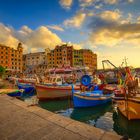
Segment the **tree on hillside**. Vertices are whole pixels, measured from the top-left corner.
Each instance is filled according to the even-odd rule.
[[[0,79],[5,72],[5,68],[0,65]]]

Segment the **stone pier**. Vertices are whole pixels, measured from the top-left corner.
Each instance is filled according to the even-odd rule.
[[[26,103],[18,99],[9,97],[10,96],[4,95],[0,95],[0,140],[120,140],[121,136],[118,135],[111,132],[108,132],[94,127],[87,124],[76,121],[69,118],[58,115],[51,112],[43,109],[37,106],[32,106],[28,107]]]

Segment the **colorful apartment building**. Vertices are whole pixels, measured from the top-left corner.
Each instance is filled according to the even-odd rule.
[[[59,45],[55,47],[55,49],[50,51],[47,55],[48,68],[58,67],[63,65],[67,64],[73,67],[81,66],[85,66],[90,68],[91,69],[97,69],[97,55],[90,50],[88,49],[83,49],[77,50],[72,47],[74,46],[70,46],[66,44],[62,44],[64,45]]]
[[[22,60],[23,52],[23,48],[21,43],[19,43],[17,47],[17,49],[11,48],[11,47],[0,44],[0,65],[4,67],[8,70],[10,70],[16,72],[22,72],[23,63]]]
[[[72,57],[73,58],[72,56],[73,52],[73,46],[69,46],[66,44],[62,44],[64,45],[57,45],[54,50],[51,50],[48,54],[47,52],[47,56],[48,68],[58,67],[63,65],[66,64],[72,65],[73,64],[72,59],[73,61]]]

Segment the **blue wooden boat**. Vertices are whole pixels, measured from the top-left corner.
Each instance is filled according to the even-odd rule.
[[[23,95],[23,96],[27,96],[25,95],[30,96],[36,95],[34,94],[36,93],[35,86],[31,84],[22,83],[18,83],[17,85],[19,89],[23,89],[24,90]]]
[[[98,85],[93,85],[91,86],[94,86],[94,90],[86,91],[74,91],[74,88],[72,88],[73,98],[74,107],[91,107],[103,104],[108,102],[111,101],[112,97],[112,94],[108,93],[104,94],[102,89],[101,91],[98,87]],[[81,84],[86,87],[87,90],[91,89],[89,88],[91,85],[91,79],[90,76],[86,75],[84,75],[81,79]]]
[[[93,91],[85,91],[87,92],[75,91],[73,94],[73,99],[74,107],[91,107],[103,104],[108,102],[111,101],[112,97],[112,94],[103,94],[103,91],[101,90],[97,90]]]
[[[17,92],[8,93],[9,96],[14,97],[21,97],[23,94],[24,93],[19,91]]]
[[[0,89],[0,94],[6,94],[12,97],[17,97],[22,96],[24,90],[14,89]]]

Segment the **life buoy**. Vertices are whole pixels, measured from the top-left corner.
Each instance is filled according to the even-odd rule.
[[[81,80],[81,84],[85,86],[86,86],[90,85],[91,81],[91,77],[89,75],[86,75],[82,76]]]

